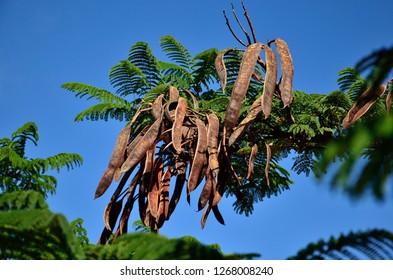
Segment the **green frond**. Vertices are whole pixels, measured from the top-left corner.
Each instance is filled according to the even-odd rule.
[[[348,91],[352,84],[362,78],[358,71],[351,67],[347,67],[349,68],[345,68],[339,71],[338,75],[339,77],[337,81],[338,84],[341,91],[345,92]]]
[[[146,102],[150,102],[152,103],[159,95],[164,93],[168,91],[169,87],[169,84],[163,83],[154,87],[147,92],[143,99]]]
[[[138,96],[144,95],[144,90],[149,86],[146,80],[146,77],[142,70],[128,60],[121,60],[120,63],[112,67],[110,71],[110,81],[113,86],[117,88],[116,93],[121,96],[126,96],[134,94]]]
[[[115,119],[121,121],[129,120],[132,115],[133,109],[131,103],[128,103],[123,106],[119,106],[115,104],[109,103],[101,103],[92,106],[85,110],[81,112],[76,116],[74,120],[77,121],[89,120],[94,121],[102,120],[107,121],[110,119]]]
[[[371,69],[371,70],[366,80],[372,85],[378,85],[384,83],[384,81],[392,71],[393,65],[393,47],[388,48],[382,48],[373,52],[369,55],[365,57],[360,61],[356,64],[356,70],[360,72],[364,72],[367,70]]]
[[[310,173],[314,168],[313,166],[315,162],[315,161],[313,152],[307,151],[304,152],[299,154],[295,159],[292,166],[292,170],[296,172],[298,174],[305,173],[307,177]]]
[[[294,123],[296,124],[292,124],[289,129],[288,132],[292,133],[295,135],[303,135],[309,140],[314,137],[315,137],[316,134],[314,130],[308,124]]]
[[[163,75],[162,80],[166,83],[170,84],[180,89],[189,89],[192,82],[192,77],[188,70],[181,66],[172,63],[161,61],[158,62],[159,67],[162,72]]]
[[[83,220],[84,219],[78,218],[76,219],[70,223],[70,226],[72,231],[75,235],[78,240],[81,247],[85,247],[89,245],[89,240],[87,236],[87,231],[83,226]]]
[[[87,97],[88,100],[93,98],[103,103],[110,103],[114,104],[118,106],[126,106],[128,103],[128,101],[109,92],[103,89],[98,88],[93,86],[81,83],[74,82],[70,82],[70,83],[63,84],[62,87],[63,88],[72,92],[76,92],[76,97],[82,98]]]
[[[310,243],[306,248],[301,250],[295,256],[288,258],[294,260],[329,259],[352,259],[389,260],[393,259],[393,234],[385,230],[381,230],[373,229],[375,230],[364,231],[360,231],[356,233],[351,232],[345,235],[341,234],[338,238],[332,237],[327,241],[321,240],[315,243]]]
[[[186,48],[172,36],[168,35],[169,36],[162,36],[160,40],[160,44],[161,48],[170,59],[181,66],[182,67],[187,70],[190,71],[192,67],[192,57],[187,48]]]
[[[200,53],[196,55],[193,59],[194,63],[193,68],[193,88],[196,92],[200,93],[202,90],[202,84],[207,90],[210,84],[217,83],[218,78],[214,64],[216,58],[219,52],[217,48],[211,48]]]
[[[66,167],[67,169],[68,170],[73,169],[82,165],[83,161],[82,157],[81,156],[77,154],[65,153],[61,153],[56,155],[48,157],[44,159],[40,158],[33,159],[31,162],[33,165],[41,168],[40,172],[43,173],[47,171],[48,170],[56,170],[59,172],[61,168]]]
[[[0,194],[0,211],[20,210],[39,209],[41,210],[48,209],[48,206],[42,193],[34,191],[18,191],[16,192],[12,192]]]
[[[55,214],[49,211],[42,195],[36,192],[28,191],[20,192],[16,192],[0,194],[0,239],[2,240],[0,247],[0,259],[19,259],[23,260],[30,259],[34,259],[38,260],[43,259],[83,259],[84,255],[80,248],[76,239],[70,228],[68,223],[63,215]]]
[[[175,239],[170,239],[160,235],[141,233],[133,233],[118,237],[110,246],[106,245],[102,245],[90,246],[90,248],[86,248],[87,259],[112,260],[141,260],[180,260],[203,259],[223,259],[224,257],[219,251],[203,244],[196,240],[191,240],[186,237]]]
[[[151,88],[155,86],[160,83],[161,79],[161,73],[160,73],[157,60],[152,51],[146,42],[138,42],[132,46],[129,52],[128,59],[131,63],[140,69],[144,75],[148,86],[147,88]]]

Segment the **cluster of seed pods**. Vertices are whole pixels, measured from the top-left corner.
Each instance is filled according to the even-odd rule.
[[[137,111],[131,123],[121,130],[107,168],[96,189],[95,198],[100,197],[109,187],[114,179],[119,183],[104,212],[105,227],[99,242],[105,244],[113,233],[115,238],[119,235],[127,232],[128,222],[133,206],[137,202],[141,221],[155,233],[169,218],[175,209],[185,186],[185,191],[188,202],[191,202],[191,193],[199,188],[198,211],[203,211],[201,222],[202,229],[210,213],[213,213],[218,222],[224,224],[224,220],[219,210],[218,205],[224,194],[227,182],[233,178],[241,183],[232,165],[228,149],[243,136],[259,114],[263,113],[266,119],[270,116],[273,96],[281,99],[284,107],[290,106],[292,99],[292,88],[293,70],[292,59],[286,43],[280,38],[269,42],[275,44],[280,61],[282,75],[279,84],[277,80],[277,61],[275,53],[268,44],[256,43],[249,45],[244,52],[236,81],[233,86],[229,103],[224,120],[220,120],[214,112],[209,110],[203,112],[198,109],[198,99],[188,90],[180,91],[171,85],[166,92],[158,96],[149,107],[152,117],[152,123],[143,128],[141,132],[131,139],[133,126],[137,121],[141,110]],[[254,102],[247,116],[238,122],[242,104],[258,62],[265,72],[263,92]],[[230,48],[219,54],[214,62],[223,91],[225,91],[227,75],[224,58]],[[248,169],[248,177],[252,176],[255,158],[259,147],[255,144],[251,151]],[[267,158],[265,173],[268,182],[268,171],[271,155],[269,143],[265,143]],[[259,57],[263,48],[265,55],[265,62]],[[126,183],[132,177],[125,191]],[[183,96],[189,96],[188,102]]]

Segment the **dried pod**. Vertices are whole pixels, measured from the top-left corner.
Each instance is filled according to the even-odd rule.
[[[169,167],[168,168],[164,173],[160,183],[159,190],[158,208],[157,213],[157,228],[161,228],[164,222],[168,216],[169,196],[170,180],[172,176],[172,169],[173,168]]]
[[[258,145],[256,144],[254,144],[251,150],[249,161],[248,170],[247,180],[250,179],[252,174],[253,174],[254,170],[254,164],[255,160],[258,150]]]
[[[178,101],[172,101],[174,102],[169,102],[164,105],[164,110],[167,121],[168,119],[171,123],[172,122],[175,120],[176,109],[178,104]]]
[[[110,158],[108,166],[106,170],[97,187],[95,194],[95,198],[99,197],[107,190],[111,183],[113,179],[114,175],[116,171],[123,162],[124,160],[124,155],[128,142],[131,131],[131,126],[126,126],[121,130],[119,134],[116,142],[115,147]]]
[[[262,96],[259,97],[259,98],[254,101],[248,114],[240,123],[234,130],[230,136],[229,140],[228,141],[228,147],[230,147],[240,138],[255,119],[262,110]]]
[[[217,176],[219,168],[218,153],[218,148],[219,126],[219,120],[217,116],[213,113],[208,114],[208,121],[207,142],[207,148],[208,154],[209,166],[214,175],[214,177]]]
[[[292,103],[293,99],[292,91],[293,83],[294,70],[292,58],[288,47],[285,41],[279,38],[275,39],[275,43],[280,62],[281,69],[282,75],[280,80],[279,87],[281,95],[281,99],[284,105],[284,108]]]
[[[177,153],[179,153],[183,152],[183,148],[181,146],[182,134],[182,130],[184,119],[186,114],[187,106],[187,102],[184,98],[180,97],[178,101],[175,113],[175,117],[172,128],[172,143],[174,148]]]
[[[188,180],[188,193],[191,193],[197,186],[199,178],[199,176],[202,170],[204,164],[206,160],[207,138],[207,133],[206,128],[204,122],[199,119],[195,119],[198,131],[198,139],[197,143],[195,156],[194,156]]]
[[[206,205],[209,200],[210,198],[211,200],[212,195],[214,195],[213,191],[213,187],[215,184],[215,179],[212,173],[210,168],[208,168],[206,172],[206,179],[205,184],[201,192],[198,203],[198,211],[202,210]]]
[[[169,218],[175,209],[180,198],[186,179],[186,174],[184,173],[176,175],[176,179],[175,188],[171,197],[168,208],[168,212],[167,219],[169,219]]]
[[[239,71],[238,76],[233,87],[229,104],[225,115],[224,124],[227,130],[228,131],[232,129],[237,123],[241,108],[243,100],[247,92],[250,82],[251,76],[254,72],[255,67],[262,45],[261,43],[256,43],[250,45],[246,50],[243,56],[240,67]]]
[[[227,81],[227,73],[225,65],[224,58],[225,54],[233,50],[233,48],[228,48],[218,54],[215,60],[215,68],[220,81],[220,83],[223,93],[225,93],[225,89]]]
[[[172,86],[169,86],[169,101],[172,102],[177,101],[179,97],[179,91],[176,87]]]
[[[347,129],[368,111],[371,106],[380,98],[385,91],[387,86],[388,85],[384,84],[378,86],[374,88],[374,87],[369,88],[364,92],[361,95],[350,110],[348,112],[342,123],[343,129]]]
[[[121,167],[121,171],[124,172],[130,169],[140,162],[141,159],[145,156],[146,152],[154,143],[157,138],[159,130],[160,130],[162,118],[160,116],[160,118],[156,120],[146,133],[139,142],[129,154],[127,158]]]
[[[202,216],[201,221],[201,225],[202,229],[204,229],[208,216],[212,208],[210,204],[208,204]]]
[[[129,155],[135,147],[139,144],[143,137],[147,132],[151,126],[152,125],[146,125],[139,134],[132,140],[130,144],[128,144],[126,151],[126,155]]]
[[[222,224],[223,225],[225,225],[225,222],[219,210],[217,205],[213,206],[212,207],[212,208],[214,215],[218,222]]]
[[[197,109],[199,108],[199,104],[198,101],[195,96],[192,92],[186,89],[182,91],[188,94],[186,95],[189,95],[191,98],[193,102],[193,109]]]
[[[269,185],[270,187],[269,172],[269,168],[272,154],[271,153],[271,149],[270,144],[266,143],[265,142],[266,150],[266,158],[265,175],[268,187]]]
[[[157,218],[158,205],[159,197],[159,189],[160,183],[163,173],[163,161],[162,157],[158,157],[155,161],[153,169],[152,178],[150,186],[150,188],[148,191],[148,195],[147,195],[149,207],[151,215],[155,218]]]
[[[214,206],[218,205],[218,204],[222,198],[225,190],[226,178],[229,174],[224,169],[221,173],[221,169],[220,172],[218,175],[217,182],[214,188],[214,195],[211,203],[213,207]]]
[[[273,50],[268,46],[264,45],[265,56],[266,60],[266,72],[262,98],[262,110],[265,116],[265,119],[269,117],[271,110],[273,94],[274,94],[276,86],[277,74],[277,65],[276,56]]]
[[[163,106],[164,94],[160,94],[155,100],[153,103],[151,112],[155,120],[159,119],[162,113]]]
[[[115,225],[122,208],[122,200],[118,200],[120,201],[112,201],[105,207],[104,212],[104,224],[107,230],[112,231]]]

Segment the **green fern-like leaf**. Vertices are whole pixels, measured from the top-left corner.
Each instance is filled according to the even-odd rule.
[[[373,52],[369,55],[365,57],[356,64],[356,70],[360,72],[364,72],[369,69],[372,69],[366,80],[372,85],[376,86],[384,82],[385,79],[387,78],[393,67],[393,47],[389,48],[382,48]]]
[[[209,89],[209,86],[217,82],[218,78],[214,64],[215,59],[219,52],[217,48],[211,48],[200,53],[196,55],[193,59],[194,63],[193,68],[193,79],[194,83],[193,86],[193,90],[198,93],[202,92],[202,85],[207,89]]]
[[[110,103],[114,104],[118,106],[126,106],[128,103],[128,101],[111,93],[107,91],[90,85],[75,82],[71,82],[62,85],[62,88],[66,89],[72,92],[76,92],[76,97],[78,97],[82,98],[87,97],[88,100],[93,98],[103,103]]]
[[[16,192],[0,194],[0,238],[2,241],[0,244],[0,259],[83,259],[84,255],[64,216],[58,214],[54,214],[48,210],[42,194],[30,191]]]
[[[192,57],[187,48],[186,48],[172,36],[167,35],[169,36],[162,36],[160,40],[160,44],[161,48],[171,60],[178,64],[181,67],[189,71],[190,71],[193,63],[192,62]]]
[[[346,235],[341,235],[338,238],[332,237],[327,241],[321,240],[315,243],[310,243],[306,248],[301,250],[294,256],[288,259],[302,259],[300,260],[309,259],[370,259],[372,260],[393,259],[393,234],[385,230],[378,230],[376,229],[367,231],[354,233],[352,232]]]
[[[77,121],[89,120],[94,121],[102,120],[107,121],[110,119],[113,119],[121,121],[128,120],[131,118],[134,111],[131,104],[129,103],[125,106],[118,106],[114,104],[110,103],[101,103],[92,106],[85,110],[77,114],[74,120]]]
[[[133,94],[140,96],[144,94],[144,90],[149,86],[147,82],[146,77],[142,70],[128,60],[121,60],[120,63],[111,68],[110,73],[110,81],[113,86],[117,88],[116,93],[121,96],[127,96]]]
[[[146,42],[138,42],[132,46],[129,52],[128,61],[134,65],[141,70],[145,77],[147,83],[146,90],[154,87],[160,83],[161,79],[161,75],[158,64],[157,60],[152,51]]]
[[[192,78],[191,75],[186,68],[183,67],[172,63],[161,61],[159,61],[158,64],[163,74],[163,78],[162,76],[163,81],[176,87],[182,89],[189,89],[192,82]]]

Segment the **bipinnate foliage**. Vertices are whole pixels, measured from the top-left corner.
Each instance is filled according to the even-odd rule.
[[[375,122],[382,113],[384,99],[388,111],[391,105],[391,83],[381,84],[391,66],[390,51],[386,50],[374,53],[359,63],[358,69],[347,68],[340,71],[338,82],[340,89],[327,94],[309,94],[292,88],[294,73],[292,58],[287,43],[278,37],[265,43],[256,41],[254,30],[246,10],[243,6],[248,23],[252,33],[253,41],[245,29],[241,26],[247,38],[246,44],[235,34],[225,13],[228,27],[236,39],[246,49],[230,48],[221,51],[209,49],[193,57],[183,45],[170,36],[163,36],[160,41],[161,49],[171,61],[160,61],[153,54],[147,43],[139,42],[131,47],[127,60],[122,61],[111,69],[110,80],[119,98],[124,98],[124,102],[117,102],[114,94],[110,94],[111,99],[104,99],[108,94],[102,89],[98,95],[88,90],[85,84],[69,83],[62,86],[83,96],[87,94],[102,102],[81,113],[77,119],[89,118],[95,120],[112,118],[128,121],[119,135],[107,168],[96,189],[95,198],[100,197],[111,186],[113,179],[119,182],[104,212],[105,227],[99,242],[107,243],[127,232],[130,213],[137,202],[141,222],[155,233],[169,219],[184,191],[189,204],[197,187],[201,189],[198,199],[198,211],[204,210],[200,225],[205,226],[208,215],[212,212],[218,222],[225,224],[217,205],[224,196],[235,196],[234,208],[238,213],[251,214],[255,203],[288,189],[291,183],[288,171],[279,165],[280,161],[290,155],[295,155],[292,169],[296,172],[321,176],[334,158],[348,159],[348,151],[355,150],[335,177],[335,182],[348,180],[351,167],[359,156],[368,156],[375,162],[381,159],[381,154],[369,147],[371,138],[340,146],[340,142],[350,138],[351,132],[356,134],[358,124]],[[378,197],[384,196],[381,189],[391,171],[391,161],[385,161],[380,169],[373,164],[365,169],[380,175],[373,193]],[[373,64],[384,70],[371,72],[369,79],[363,79],[358,70]],[[367,173],[363,173],[358,182],[357,194],[362,194],[368,182]],[[337,138],[338,143],[330,145],[325,153],[326,145]],[[384,123],[380,128],[374,125],[372,129],[383,130],[388,124]],[[130,184],[125,188],[128,178],[132,178]],[[122,111],[114,111],[120,106]]]
[[[62,86],[77,93],[77,96],[91,96],[102,102],[79,114],[93,120],[105,119],[112,116],[113,110],[94,111],[101,104],[125,109],[112,118],[128,120],[129,138],[120,134],[106,171],[97,186],[96,197],[101,196],[110,186],[114,177],[119,184],[105,210],[105,226],[101,242],[107,242],[113,230],[118,235],[127,232],[129,212],[135,201],[138,205],[141,221],[156,232],[170,216],[179,200],[181,192],[186,192],[189,204],[198,185],[201,189],[198,201],[198,210],[205,209],[201,222],[203,228],[211,210],[220,224],[225,222],[217,207],[222,196],[235,196],[234,209],[239,213],[252,214],[254,204],[288,189],[292,183],[288,171],[280,166],[280,160],[295,154],[292,170],[298,173],[323,173],[324,169],[315,164],[328,142],[343,135],[342,121],[365,88],[364,81],[353,69],[345,69],[340,73],[339,84],[341,88],[328,94],[308,94],[298,90],[292,91],[293,68],[288,46],[282,39],[271,40],[268,44],[254,43],[246,46],[246,51],[232,48],[221,51],[209,49],[193,57],[183,45],[170,36],[163,36],[160,41],[162,50],[170,58],[169,62],[160,61],[153,54],[147,43],[137,42],[130,50],[127,60],[122,61],[111,69],[110,80],[116,90],[116,94],[108,94],[105,90],[94,91],[92,87],[77,83],[69,83]],[[275,72],[280,68],[286,82],[281,87]],[[128,178],[134,178],[128,189],[124,189]],[[258,56],[262,49],[265,53],[265,62]],[[277,57],[272,47],[276,44]]]
[[[53,213],[49,210],[42,194],[36,191],[16,191],[0,194],[0,237],[1,241],[0,252],[0,259],[43,259],[47,260],[54,259],[78,259],[83,258],[84,254],[80,247],[76,238],[72,231],[69,224],[63,215]]]
[[[72,169],[81,165],[83,161],[81,156],[77,154],[65,153],[61,153],[45,158],[28,158],[25,153],[26,146],[27,142],[31,142],[36,146],[39,139],[38,130],[36,124],[32,122],[28,122],[19,128],[12,134],[11,138],[0,138],[0,190],[3,192],[10,192],[18,190],[35,190],[40,192],[45,195],[55,193],[57,184],[57,180],[54,176],[45,174],[50,170],[54,170],[58,171],[62,168]]]
[[[43,195],[36,191],[17,191],[0,194],[0,237],[2,241],[0,247],[0,259],[18,259],[22,260],[31,259],[39,260],[66,259],[118,260],[123,259],[245,259],[255,257],[259,254],[233,254],[223,255],[217,245],[205,246],[194,238],[186,237],[175,239],[169,239],[163,236],[144,233],[137,233],[124,235],[113,241],[111,245],[96,245],[90,244],[86,236],[86,231],[83,227],[81,218],[69,223],[63,215],[54,213],[50,211]]]
[[[359,120],[340,137],[328,144],[318,163],[320,169],[325,170],[332,165],[336,159],[340,159],[334,170],[336,170],[332,177],[332,187],[342,187],[351,197],[358,198],[370,192],[377,200],[383,200],[388,192],[388,179],[393,172],[393,116],[391,111],[392,79],[385,82],[393,67],[393,53],[392,48],[384,49],[373,52],[360,61],[355,68],[346,68],[340,72],[339,83],[342,90],[353,100],[354,104],[348,115],[344,120],[345,124],[352,123],[348,121],[348,116],[356,117],[361,116]],[[368,79],[363,79],[358,71],[369,71]]]
[[[305,248],[299,251],[296,255],[288,258],[292,260],[307,260],[326,259],[343,260],[347,259],[354,260],[359,259],[382,260],[393,260],[393,234],[385,230],[373,229],[373,230],[354,232],[344,235],[340,235],[338,238],[332,237],[328,240],[320,240],[315,243],[311,243]]]

